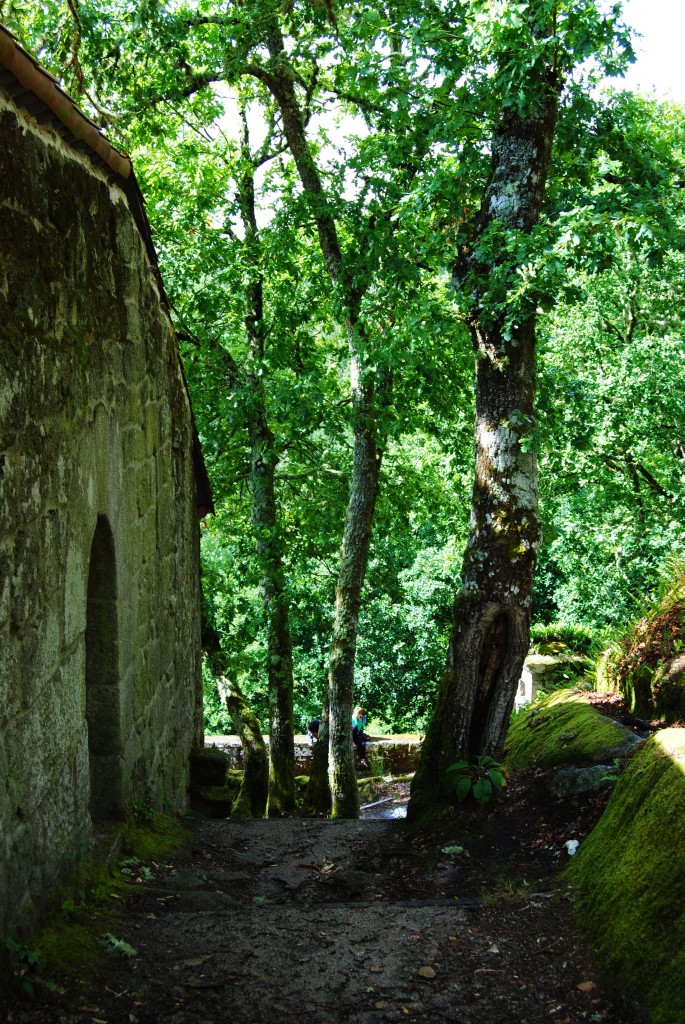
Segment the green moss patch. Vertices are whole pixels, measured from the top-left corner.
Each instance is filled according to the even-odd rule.
[[[130,855],[147,862],[161,862],[173,854],[181,852],[192,844],[192,836],[184,827],[180,819],[155,811],[147,811],[142,815],[136,816],[127,821],[123,830],[122,841],[123,849]]]
[[[143,886],[153,878],[153,871],[146,866],[158,864],[190,848],[193,836],[178,818],[150,810],[137,810],[124,825],[115,826],[101,841],[92,862],[82,865],[77,892],[65,891],[62,906],[33,937],[30,942],[44,962],[42,972],[48,980],[57,975],[84,978],[94,975],[101,966],[108,952],[102,936],[108,933],[117,934],[118,923],[125,910],[127,897],[134,892],[139,895]],[[117,863],[113,863],[107,850],[118,849]],[[120,834],[120,844],[115,843],[116,831]]]
[[[505,750],[505,765],[510,771],[532,766],[545,770],[568,765],[586,765],[610,761],[624,752],[628,732],[615,722],[603,716],[590,705],[580,691],[561,690],[554,693],[524,710],[515,717],[508,732]]]
[[[96,972],[104,957],[104,952],[99,936],[114,927],[114,915],[102,913],[93,914],[92,910],[84,908],[78,915],[56,918],[37,935],[35,943],[37,949],[47,966],[47,971],[81,978],[90,977]]]
[[[577,915],[607,975],[646,1007],[654,1024],[681,1024],[685,1019],[685,730],[670,729],[655,735],[631,760],[616,787],[604,815],[566,871],[574,890]]]

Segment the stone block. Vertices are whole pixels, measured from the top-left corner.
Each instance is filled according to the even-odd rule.
[[[86,621],[87,583],[88,578],[86,560],[79,536],[72,540],[67,553],[64,580],[64,643],[67,648],[85,631]]]
[[[24,623],[37,613],[43,601],[45,582],[44,564],[39,534],[35,526],[28,526],[18,532],[15,539],[13,557],[12,574],[10,583],[11,621],[14,629],[20,629]]]
[[[148,455],[145,438],[142,427],[138,423],[133,423],[126,428],[122,438],[123,446],[123,455],[126,466],[130,467],[144,460]]]
[[[22,703],[26,708],[36,699],[36,695],[44,691],[51,681],[59,678],[61,662],[61,624],[58,612],[46,606],[41,614],[25,626],[15,640],[22,653],[21,663],[18,668]]]
[[[7,547],[0,547],[0,628],[5,624],[9,623],[10,615],[11,578],[13,567],[13,552]]]
[[[148,460],[136,467],[134,473],[134,485],[137,503],[138,517],[144,517],[153,506],[154,502],[154,464]]]
[[[189,760],[191,785],[195,787],[222,786],[226,783],[227,772],[231,761],[225,750],[221,750],[216,747],[208,747],[204,749],[192,751]]]

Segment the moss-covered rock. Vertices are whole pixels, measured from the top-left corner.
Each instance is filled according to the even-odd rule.
[[[220,786],[225,785],[230,761],[226,752],[215,747],[206,747],[191,752],[190,759],[190,788],[200,788],[208,786]]]
[[[636,741],[634,735],[619,724],[599,714],[588,702],[584,694],[578,691],[562,690],[552,694],[519,713],[513,721],[508,732],[505,750],[505,765],[511,770],[532,766],[545,770],[568,765],[588,765],[611,761],[624,755],[634,747]]]
[[[172,855],[190,847],[192,843],[192,837],[179,818],[149,809],[144,813],[128,819],[124,824],[122,830],[122,850],[128,854],[147,862],[159,862]]]
[[[656,734],[631,760],[613,792],[607,810],[568,868],[567,875],[575,892],[575,906],[581,926],[587,934],[608,977],[646,1007],[654,1024],[682,1024],[685,1019],[685,730],[667,729]]]

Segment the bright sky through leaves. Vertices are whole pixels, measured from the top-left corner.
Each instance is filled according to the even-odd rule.
[[[626,88],[650,94],[654,88],[657,98],[669,98],[680,103],[685,103],[685,64],[682,51],[682,41],[685,34],[685,6],[681,0],[624,0],[624,19],[642,36],[634,41],[637,59],[624,79]]]

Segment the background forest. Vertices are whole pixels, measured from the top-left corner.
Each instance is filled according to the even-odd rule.
[[[320,711],[326,686],[336,584],[360,413],[354,380],[375,388],[380,480],[360,613],[354,684],[374,732],[424,729],[444,662],[471,509],[474,410],[473,351],[459,295],[450,283],[461,231],[473,216],[489,161],[487,144],[497,112],[494,63],[516,84],[523,60],[536,60],[534,47],[521,48],[527,4],[496,0],[390,0],[373,5],[304,0],[278,5],[283,44],[309,145],[299,156],[284,140],[283,111],[250,55],[268,0],[44,0],[40,4],[3,0],[0,17],[134,161],[176,325],[217,511],[202,524],[206,731],[231,731],[215,687],[218,675],[237,681],[262,722],[269,717],[267,608],[286,608],[291,641],[295,730]],[[564,88],[543,216],[530,236],[491,238],[493,295],[498,286],[494,246],[502,245],[517,268],[496,300],[514,320],[526,302],[537,310],[539,419],[524,441],[538,456],[543,539],[534,583],[533,636],[560,635],[587,647],[626,625],[653,596],[685,541],[685,408],[683,218],[685,109],[628,94],[606,79],[631,56],[618,5],[560,4],[577,66]],[[350,308],[363,328],[359,350],[349,349]],[[336,227],[337,253],[321,224]]]

